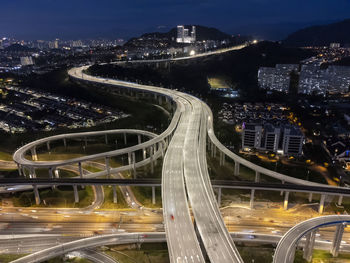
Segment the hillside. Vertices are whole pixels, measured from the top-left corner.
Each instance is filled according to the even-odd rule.
[[[291,46],[329,46],[330,43],[334,42],[344,44],[350,43],[350,19],[348,19],[343,21],[326,25],[320,26],[314,26],[305,28],[294,33],[288,36],[283,42],[285,44]]]
[[[177,28],[175,27],[170,30],[170,31],[163,33],[158,32],[146,33],[139,37],[130,39],[125,45],[128,46],[140,46],[149,43],[159,42],[160,41],[166,45],[168,45],[175,42],[176,37],[177,33]],[[198,41],[207,40],[219,40],[232,39],[232,36],[221,31],[215,28],[208,27],[196,25],[196,38]],[[190,28],[192,25],[185,25],[186,28]]]

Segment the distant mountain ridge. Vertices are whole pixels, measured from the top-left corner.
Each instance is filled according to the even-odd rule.
[[[313,26],[302,29],[295,32],[288,36],[283,42],[285,44],[291,46],[328,46],[329,44],[334,42],[344,44],[350,44],[350,18],[342,21],[326,25],[318,26]]]
[[[142,34],[140,37],[135,38],[131,38],[126,44],[127,46],[130,45],[137,45],[140,40],[140,39],[147,40],[161,40],[161,39],[170,43],[175,41],[177,34],[177,28],[175,27],[169,31],[164,33],[160,32],[155,32]],[[207,40],[219,40],[219,41],[232,38],[232,36],[219,30],[215,28],[202,26],[198,25],[194,25],[196,26],[196,38],[198,41]],[[185,25],[185,27],[190,29],[191,30],[192,25]]]

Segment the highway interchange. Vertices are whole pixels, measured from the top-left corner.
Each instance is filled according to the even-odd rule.
[[[91,161],[101,158],[107,158],[120,154],[128,154],[149,149],[149,157],[139,162],[139,167],[149,163],[153,163],[154,159],[164,155],[162,174],[162,193],[164,225],[169,252],[171,262],[205,262],[205,258],[209,256],[210,262],[243,262],[224,223],[212,187],[209,177],[206,160],[206,144],[208,135],[210,148],[216,147],[220,152],[234,160],[237,166],[244,165],[262,174],[268,175],[286,182],[304,185],[329,187],[322,185],[308,182],[283,175],[252,164],[231,152],[217,140],[213,131],[213,118],[212,113],[208,106],[200,100],[188,94],[166,89],[91,76],[84,73],[86,66],[69,70],[69,74],[72,78],[77,80],[128,89],[134,89],[139,92],[153,93],[159,96],[163,96],[175,102],[176,108],[171,124],[162,134],[138,145],[108,153],[103,153],[71,160],[48,162],[38,162],[25,159],[24,155],[27,151],[40,144],[46,143],[57,139],[62,140],[72,135],[65,135],[55,138],[43,139],[39,142],[35,142],[20,149],[14,155],[15,162],[19,165],[20,171],[24,166],[30,171],[39,167],[53,169],[57,167]],[[119,172],[116,168],[108,167],[108,160],[103,172],[94,173],[93,177]],[[136,163],[135,159],[128,164],[124,170],[135,170]],[[195,224],[193,224],[188,203],[190,204],[194,216]],[[104,135],[111,131],[98,132],[92,135]],[[295,246],[288,243],[282,243],[283,248]],[[73,252],[82,247],[71,246]],[[128,241],[136,236],[126,235]],[[85,134],[73,135],[84,137],[91,135]],[[202,241],[205,251],[199,246]],[[119,235],[122,240],[124,238],[119,233],[111,235]],[[15,261],[18,262],[38,262],[34,261]],[[52,248],[57,250],[62,252],[61,248]],[[93,239],[91,246],[95,244]],[[54,251],[54,255],[60,254]]]

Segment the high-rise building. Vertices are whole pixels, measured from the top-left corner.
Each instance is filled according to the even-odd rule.
[[[242,145],[243,150],[248,151],[254,148],[256,149],[260,148],[261,144],[262,136],[262,126],[258,124],[243,124],[243,128]]]
[[[287,93],[289,92],[291,78],[291,74],[294,70],[294,72],[298,72],[299,65],[295,64],[277,64],[275,68],[269,67],[261,67],[258,72],[258,79],[259,87],[263,89],[267,89],[274,90]]]
[[[192,26],[192,30],[190,34],[189,31],[190,30],[186,28],[182,25],[178,25],[177,28],[177,35],[176,42],[179,43],[194,43],[196,40],[196,27],[194,26]]]
[[[302,154],[302,147],[304,139],[304,137],[300,130],[295,128],[294,126],[289,126],[291,127],[285,127],[283,133],[283,143],[282,148],[284,156],[285,155],[294,155],[298,156]]]
[[[34,65],[34,63],[32,57],[28,57],[29,56],[25,57],[20,57],[21,65],[24,66]]]
[[[265,124],[264,127],[264,135],[263,135],[265,140],[264,143],[264,148],[269,151],[276,152],[277,152],[279,144],[280,137],[281,131],[280,133],[280,128],[276,127],[275,127],[271,124]]]
[[[278,153],[289,156],[291,155],[296,156],[300,156],[302,153],[302,146],[304,142],[304,138],[303,134],[299,128],[295,126],[289,125],[274,126],[273,124],[269,123],[263,124],[243,124],[242,143],[242,147],[243,151],[249,151],[253,149],[257,150],[273,152]]]

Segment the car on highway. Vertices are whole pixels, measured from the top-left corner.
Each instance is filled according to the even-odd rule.
[[[175,221],[174,220],[174,215],[172,213],[170,216],[171,220]]]

